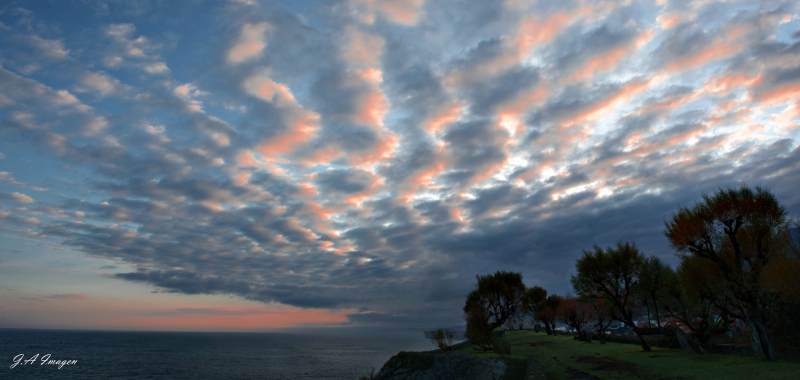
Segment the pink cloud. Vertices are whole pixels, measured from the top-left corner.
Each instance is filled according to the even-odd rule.
[[[513,39],[517,54],[525,53],[535,46],[545,44],[551,41],[568,25],[579,15],[585,14],[585,10],[572,13],[571,16],[563,12],[559,12],[549,16],[543,20],[536,16],[530,16],[523,19],[517,32]]]
[[[696,16],[692,13],[687,14],[678,12],[665,12],[656,17],[656,21],[657,21],[662,29],[670,29],[682,22],[689,20],[693,20]]]
[[[257,151],[268,157],[275,155],[282,155],[292,151],[298,146],[307,142],[314,137],[319,129],[319,115],[302,107],[296,100],[287,86],[275,82],[268,78],[268,72],[264,71],[247,80],[244,85],[248,93],[265,101],[272,103],[281,108],[287,129],[283,132],[256,147]]]
[[[320,204],[316,202],[312,201],[306,201],[303,205],[302,210],[303,214],[309,215],[315,218],[319,221],[323,221],[329,218],[337,212],[335,209],[328,207],[324,207]],[[316,195],[316,189],[315,192]]]
[[[379,6],[382,14],[388,20],[406,25],[411,25],[416,24],[421,14],[421,10],[424,0],[383,0]]]
[[[681,71],[700,67],[712,62],[730,57],[739,53],[744,49],[744,45],[735,43],[718,40],[710,44],[709,46],[687,56],[676,59],[668,63],[666,67],[667,71]]]
[[[507,40],[503,53],[488,61],[464,70],[459,70],[449,73],[445,79],[445,83],[451,87],[457,87],[468,84],[494,76],[520,63],[535,47],[549,43],[566,27],[589,12],[589,8],[583,8],[567,14],[562,12],[551,15],[543,20],[536,16],[530,16],[523,19],[520,23],[514,35]]]
[[[397,23],[407,25],[411,25],[416,24],[421,15],[423,0],[355,0],[351,2],[351,6],[356,16],[365,24],[373,24],[377,16],[380,15],[387,20]]]
[[[410,197],[420,191],[431,188],[433,180],[440,174],[444,172],[451,164],[450,159],[444,155],[440,151],[436,158],[432,160],[428,166],[423,168],[408,180],[404,183],[403,187],[407,189],[401,193],[400,197],[403,203],[410,203]]]
[[[477,184],[483,181],[488,179],[496,173],[501,169],[508,163],[508,159],[504,159],[504,160],[494,163],[483,168],[477,172],[470,182],[473,184]]]
[[[647,113],[667,114],[671,111],[675,110],[681,106],[690,102],[698,98],[699,93],[695,91],[686,94],[668,97],[656,103],[643,106],[634,112],[642,114]]]
[[[780,85],[772,89],[760,93],[756,98],[758,101],[767,103],[774,106],[775,105],[783,104],[791,102],[796,102],[800,97],[800,82],[793,82]]]
[[[252,151],[242,151],[237,157],[237,161],[240,166],[259,166],[260,164],[256,159]]]
[[[357,166],[370,166],[381,162],[391,157],[398,145],[398,139],[396,135],[392,133],[388,133],[383,137],[370,149],[363,151],[353,152],[349,154],[350,161]]]
[[[379,36],[373,35],[363,31],[353,26],[349,26],[345,31],[345,39],[343,47],[342,56],[344,60],[351,64],[364,67],[376,67],[380,66],[380,57],[382,53],[384,45],[384,40]]]
[[[267,44],[267,33],[272,29],[271,25],[265,22],[255,24],[245,24],[242,28],[238,39],[233,47],[228,51],[226,59],[229,64],[238,64],[261,55]]]
[[[287,226],[292,230],[299,233],[307,241],[311,241],[316,240],[317,236],[309,229],[305,227],[301,224],[299,220],[295,219],[288,219]]]
[[[627,83],[614,93],[602,100],[571,116],[563,121],[562,126],[567,127],[580,123],[598,119],[606,114],[620,105],[628,102],[633,97],[643,92],[649,88],[656,78],[652,78],[645,80],[633,80]]]
[[[704,91],[712,93],[726,94],[738,87],[742,86],[747,87],[751,87],[760,83],[762,79],[761,75],[748,76],[744,74],[733,73],[735,74],[729,74],[717,77],[712,77],[707,80],[704,86]]]
[[[653,30],[649,30],[642,33],[630,43],[619,47],[596,55],[592,57],[572,74],[568,80],[571,81],[580,80],[592,77],[597,73],[610,70],[618,66],[623,59],[639,49],[644,45],[651,40],[654,34]]]
[[[377,88],[373,89],[375,90],[369,92],[359,103],[359,109],[355,115],[353,115],[353,121],[360,124],[375,127],[383,127],[383,119],[389,107],[388,101],[384,93]]]
[[[316,135],[316,133],[319,128],[319,116],[310,112],[304,111],[297,115],[293,115],[290,117],[288,130],[272,138],[268,141],[257,146],[256,150],[260,153],[266,156],[280,155],[288,153],[292,151],[298,146],[307,142]]]
[[[296,105],[296,101],[289,88],[283,84],[277,83],[269,79],[269,71],[266,70],[251,77],[245,81],[244,86],[247,93],[268,102],[280,107],[287,107]]]
[[[462,105],[454,103],[448,103],[433,112],[433,115],[426,119],[423,124],[429,133],[435,134],[446,128],[446,126],[458,120],[463,109]]]
[[[311,152],[307,155],[301,158],[302,163],[309,166],[319,164],[327,164],[339,157],[340,157],[344,154],[341,150],[329,145],[324,147],[317,149]]]
[[[369,186],[361,192],[350,195],[345,198],[347,202],[354,206],[358,206],[359,203],[368,198],[370,198],[383,189],[383,182],[380,176],[373,175],[370,180]]]
[[[516,120],[520,118],[528,109],[542,104],[545,99],[549,96],[548,85],[545,84],[523,93],[500,106],[498,113],[498,119],[503,120],[503,119]]]
[[[22,194],[18,192],[15,192],[11,194],[11,198],[15,201],[21,203],[33,203],[34,201],[32,198],[24,194]]]

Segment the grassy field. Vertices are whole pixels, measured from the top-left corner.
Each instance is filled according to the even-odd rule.
[[[573,340],[571,336],[548,336],[544,332],[536,333],[532,331],[508,331],[504,339],[511,343],[511,354],[501,358],[509,365],[505,380],[524,379],[527,356],[534,355],[540,361],[548,380],[575,379],[601,379],[606,380],[617,379],[622,380],[635,379],[674,380],[682,379],[743,379],[774,380],[800,379],[800,363],[780,361],[776,363],[760,362],[751,357],[706,354],[702,355],[687,354],[680,350],[655,348],[650,352],[644,352],[640,346],[630,344],[610,343],[602,345],[598,342],[587,343]],[[471,355],[483,358],[496,358],[501,356],[493,353],[485,353],[473,347],[466,347],[461,350]]]

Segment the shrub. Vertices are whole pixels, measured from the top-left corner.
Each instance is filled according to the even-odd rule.
[[[452,345],[454,336],[452,332],[442,328],[438,328],[432,331],[431,334],[430,341],[440,349],[444,351],[448,350]]]

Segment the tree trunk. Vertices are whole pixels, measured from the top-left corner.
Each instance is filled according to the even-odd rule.
[[[654,305],[654,311],[656,315],[657,327],[660,328],[661,328],[660,321],[660,316],[658,311],[657,302],[655,298],[654,299],[653,301]]]
[[[600,333],[600,337],[599,339],[601,344],[605,344],[606,343],[605,338],[605,332],[606,328],[604,326],[603,328],[602,320],[601,318],[600,323],[599,331]]]
[[[751,343],[754,351],[757,357],[773,362],[777,360],[776,354],[769,340],[765,326],[759,315],[751,315],[753,316],[748,316],[747,323],[749,330]]]
[[[642,349],[646,352],[650,352],[651,350],[651,348],[647,343],[643,337],[637,333],[636,334],[637,336],[640,340],[642,345]]]

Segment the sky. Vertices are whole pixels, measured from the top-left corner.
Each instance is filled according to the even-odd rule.
[[[693,205],[703,193],[741,184],[770,188],[793,218],[800,215],[800,5],[795,1],[488,1],[484,0],[220,1],[4,1],[0,7],[0,327],[86,329],[256,331],[277,328],[320,327],[431,328],[463,324],[462,306],[478,275],[501,270],[520,272],[527,286],[539,285],[558,295],[571,291],[569,280],[581,251],[622,241],[635,242],[642,252],[674,265],[678,260],[663,234],[664,223],[679,207]]]

